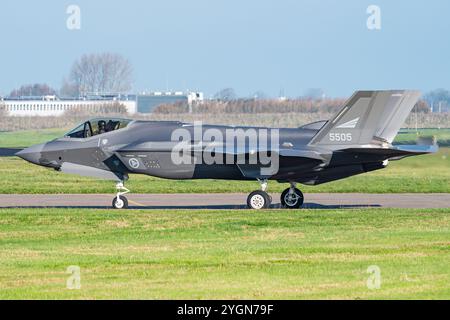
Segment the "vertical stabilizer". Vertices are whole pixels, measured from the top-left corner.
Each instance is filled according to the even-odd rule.
[[[315,135],[309,145],[320,145],[343,146],[356,145],[379,144],[384,142],[391,143],[394,139],[410,112],[420,97],[420,92],[416,91],[396,90],[388,91],[358,91],[347,101],[344,108]]]

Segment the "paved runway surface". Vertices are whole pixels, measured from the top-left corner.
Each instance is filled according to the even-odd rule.
[[[353,194],[349,193],[343,194],[335,194],[324,193],[320,194],[306,194],[304,207],[321,209],[332,208],[357,208],[374,207],[397,208],[450,208],[450,194]],[[129,202],[130,208],[169,209],[238,209],[246,208],[246,202],[247,194],[235,193],[229,194],[131,194],[127,195]],[[110,208],[114,196],[110,194],[93,194],[29,195],[0,195],[0,208],[10,207],[51,207],[62,208],[66,207],[79,208]],[[273,198],[272,208],[280,207],[279,200],[279,194],[271,194]]]

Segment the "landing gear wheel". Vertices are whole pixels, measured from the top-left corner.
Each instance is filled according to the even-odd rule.
[[[271,199],[269,195],[265,192],[260,190],[256,190],[258,191],[254,191],[248,196],[247,200],[247,204],[249,208],[254,209],[256,210],[269,208],[271,203]]]
[[[290,209],[295,209],[299,208],[303,205],[304,199],[303,193],[298,189],[296,188],[289,188],[285,190],[284,190],[282,194],[281,195],[281,203],[282,207]]]
[[[112,200],[112,205],[114,209],[127,209],[128,207],[128,201],[126,197],[122,196],[114,197],[113,202]]]
[[[126,197],[123,195],[129,192],[129,190],[124,186],[123,181],[119,181],[116,185],[116,187],[117,193],[112,202],[112,207],[115,209],[127,209],[128,207],[128,201]]]

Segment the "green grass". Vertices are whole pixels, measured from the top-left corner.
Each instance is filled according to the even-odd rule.
[[[83,209],[0,209],[0,299],[108,299],[112,298],[187,299],[338,299],[450,299],[450,209],[424,210],[380,209],[346,210],[302,210],[298,211],[276,210],[257,212],[244,210],[168,211],[148,210],[118,211]],[[81,267],[81,290],[66,289],[67,268],[73,265]],[[375,265],[381,269],[381,289],[369,290],[366,285],[367,267]]]
[[[46,142],[62,136],[70,130],[52,129],[45,129],[43,130],[15,131],[11,132],[0,132],[0,147],[2,148],[13,147],[25,147],[40,143]]]
[[[406,130],[402,130],[397,136],[394,142],[398,144],[415,144],[418,137],[436,137],[437,141],[440,146],[446,147],[450,147],[450,129],[446,128],[444,129],[418,129],[418,131],[412,129]]]
[[[414,157],[393,162],[385,169],[313,187],[301,186],[303,192],[357,192],[380,193],[416,193],[425,192],[450,193],[450,148],[441,148],[440,152],[436,154]],[[60,173],[53,170],[32,165],[18,158],[0,158],[0,174],[4,186],[0,191],[0,193],[111,193],[115,191],[113,181],[103,181]],[[258,187],[257,182],[197,180],[174,181],[145,176],[131,175],[127,185],[133,193],[189,193],[250,192]],[[49,140],[51,135],[58,136],[57,130],[45,130],[41,133],[33,132],[19,133],[0,133],[0,145],[4,147],[11,147],[26,144],[31,144]],[[271,182],[268,187],[270,192],[281,192],[288,185]]]

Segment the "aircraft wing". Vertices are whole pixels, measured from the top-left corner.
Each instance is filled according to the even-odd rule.
[[[305,166],[309,168],[328,161],[331,156],[330,150],[318,148],[301,149],[289,148],[281,148],[269,146],[254,148],[249,147],[247,144],[240,146],[232,146],[217,142],[189,142],[184,145],[183,150],[194,153],[203,152],[214,152],[215,155],[222,154],[226,157],[231,157],[231,161],[236,162],[238,167],[244,176],[250,178],[266,178],[278,173],[279,168],[287,164],[292,168],[300,170]],[[180,142],[146,142],[144,143],[129,145],[115,151],[121,154],[136,154],[150,152],[173,152],[181,149],[176,149],[176,145]],[[257,159],[253,161],[249,161],[249,159]]]
[[[232,147],[222,143],[205,142],[203,143],[189,143],[185,145],[185,150],[196,152],[201,152],[199,151],[207,152],[208,150],[224,154],[240,155],[272,152],[277,153],[281,156],[292,157],[298,157],[309,158],[317,160],[326,161],[326,157],[324,157],[324,153],[330,153],[330,151],[326,149],[318,150],[320,148],[310,149],[300,149],[268,147],[259,147],[256,149],[249,148],[247,144],[241,147],[237,146]],[[143,143],[124,146],[116,151],[120,153],[135,152],[135,153],[142,152],[172,152],[180,142],[147,142]]]

